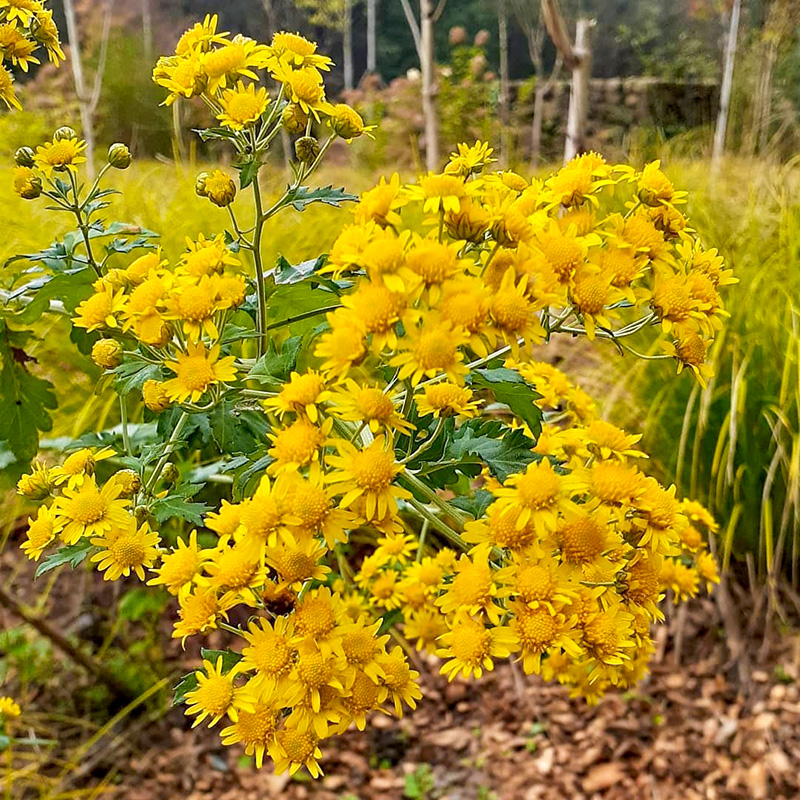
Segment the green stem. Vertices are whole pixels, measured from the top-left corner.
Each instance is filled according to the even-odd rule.
[[[340,305],[334,305],[312,310],[268,324],[266,330],[272,330],[286,326],[290,324],[334,311],[342,307]]]
[[[424,518],[419,538],[418,548],[415,560],[418,564],[422,559],[423,550],[430,524],[429,520]]]
[[[445,537],[450,542],[463,551],[469,550],[469,545],[465,543],[459,534],[447,525],[422,504],[412,498],[407,501],[431,526]]]
[[[462,513],[453,507],[442,498],[432,489],[414,475],[407,471],[405,471],[397,477],[403,480],[421,494],[423,494],[430,503],[435,506],[443,513],[454,520],[458,523],[459,529],[463,529],[466,519]]]
[[[440,417],[434,431],[420,446],[416,451],[406,456],[400,463],[404,465],[413,461],[430,449],[441,434],[445,426],[445,417]]]
[[[130,457],[132,453],[128,427],[128,416],[126,400],[124,396],[120,395],[119,399],[120,405],[121,421],[123,445],[126,455]]]
[[[77,219],[79,228],[82,234],[87,253],[87,258],[90,265],[91,265],[98,277],[102,277],[102,272],[93,255],[90,240],[89,231],[89,227],[82,214],[82,206],[79,202],[77,182],[74,173],[70,171],[69,174],[74,196],[75,205],[71,208]]]
[[[171,454],[190,415],[184,411],[176,424],[169,439],[166,443],[164,452],[157,463],[152,473],[145,486],[144,492],[147,493],[151,492],[162,472]]]
[[[262,200],[258,177],[257,173],[252,181],[255,204],[255,223],[252,246],[256,274],[258,306],[258,353],[259,359],[266,352],[268,343],[267,330],[267,314],[265,277],[261,249],[261,243],[264,221]]]

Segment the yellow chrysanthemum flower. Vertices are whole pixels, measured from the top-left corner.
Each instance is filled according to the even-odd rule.
[[[145,581],[144,567],[150,568],[159,556],[158,545],[160,541],[159,533],[151,531],[147,521],[137,527],[136,521],[132,518],[125,526],[108,530],[102,536],[90,539],[92,544],[102,549],[91,557],[91,562],[97,562],[98,570],[104,572],[104,580],[117,580],[134,572],[140,580]]]
[[[218,383],[230,382],[236,379],[235,356],[219,357],[220,349],[219,343],[208,349],[202,343],[188,343],[186,353],[179,352],[175,360],[164,363],[166,367],[176,373],[176,377],[165,382],[163,387],[169,399],[173,402],[181,403],[186,401],[197,402],[209,388]]]
[[[129,523],[130,517],[128,512],[129,500],[120,498],[122,487],[114,481],[108,482],[99,490],[93,476],[83,482],[78,488],[65,488],[61,497],[56,498],[51,508],[62,541],[68,545],[77,543],[82,537],[103,536],[115,529],[126,529]]]
[[[244,85],[240,80],[235,88],[223,91],[219,101],[223,111],[216,117],[224,126],[234,130],[240,130],[253,125],[259,120],[266,110],[269,100],[267,90],[263,87],[256,88],[255,84]]]

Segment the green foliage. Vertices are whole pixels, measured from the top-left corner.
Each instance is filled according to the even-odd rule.
[[[88,539],[83,539],[72,545],[67,545],[63,546],[53,553],[48,555],[37,567],[35,575],[36,578],[58,567],[68,563],[73,570],[83,562],[94,548]]]
[[[410,773],[405,776],[403,796],[409,800],[428,800],[434,796],[433,793],[436,787],[435,780],[432,768],[429,764],[424,763],[417,766],[414,772]]]
[[[214,650],[205,648],[201,648],[201,656],[204,661],[210,661],[215,668],[219,659],[222,659],[222,670],[223,674],[229,672],[242,658],[241,654],[228,650]],[[185,702],[187,694],[197,688],[198,684],[196,674],[197,673],[193,672],[182,677],[173,690],[173,705],[179,705]]]
[[[481,388],[490,390],[494,396],[497,402],[507,406],[511,412],[526,423],[532,435],[536,438],[541,433],[542,419],[542,411],[534,402],[541,397],[524,379],[517,371],[502,367],[491,369],[487,368],[477,369],[470,373],[470,382],[473,388]]]

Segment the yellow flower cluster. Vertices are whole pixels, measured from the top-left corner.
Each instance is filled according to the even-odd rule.
[[[478,676],[506,657],[592,701],[613,686],[632,686],[645,674],[665,590],[681,601],[719,580],[706,540],[717,528],[707,511],[643,473],[638,438],[599,418],[593,400],[534,352],[557,333],[607,340],[632,353],[628,336],[667,335],[661,354],[707,378],[706,351],[725,314],[718,289],[734,281],[715,250],[705,250],[677,207],[684,200],[655,162],[638,171],[584,154],[541,182],[491,168],[493,150],[485,143],[461,144],[444,169],[405,186],[396,174],[364,193],[327,256],[282,274],[264,269],[261,238],[266,219],[288,206],[348,199],[341,191],[301,187],[335,137],[350,139],[367,130],[354,110],[327,102],[322,77],[331,61],[301,36],[279,32],[268,45],[217,31],[217,17],[208,17],[181,37],[174,55],[160,59],[153,77],[175,99],[201,96],[223,126],[206,132],[234,144],[241,187],[253,191],[253,225],[240,227],[231,205],[238,187],[222,169],[201,174],[196,192],[229,211],[236,236],[199,237],[175,260],[155,250],[118,267],[113,247],[101,262],[95,261],[75,175],[84,144],[68,129],[37,150],[18,154],[17,191],[34,197],[36,186],[77,216],[95,283],[72,320],[92,338],[92,358],[120,393],[124,468],[99,483],[95,467],[111,472],[113,450],[79,450],[55,468],[39,464],[18,483],[21,494],[43,503],[22,547],[33,560],[57,544],[75,561],[87,555],[108,580],[133,575],[171,593],[179,609],[172,636],[182,641],[220,628],[236,638],[228,652],[205,651],[203,667],[183,682],[188,715],[221,727],[223,744],[241,743],[260,765],[268,754],[279,771],[305,768],[318,776],[319,742],[354,725],[362,730],[370,713],[414,707],[420,693],[402,647],[388,648],[389,630],[439,658],[447,678]],[[256,419],[262,441],[228,450],[215,439],[217,463],[236,473],[236,493],[197,514],[188,508],[173,454],[189,449],[192,464],[201,460],[182,432],[192,418],[198,431],[223,416],[223,428],[236,427],[239,413]],[[258,181],[261,158],[281,126],[296,136],[295,182],[265,211]],[[138,387],[159,438],[155,445],[130,444],[125,391]],[[299,284],[305,306],[293,317],[268,305],[286,281]],[[151,527],[175,517],[200,527],[176,537],[163,525],[164,543]],[[107,167],[125,168],[131,159],[126,147],[114,145]],[[310,132],[325,119],[333,132],[321,147]],[[274,101],[259,81],[262,70],[280,85]],[[251,257],[256,285],[244,274]]]
[[[179,98],[201,97],[212,110],[220,124],[246,141],[252,141],[254,152],[265,146],[276,132],[269,127],[280,110],[280,122],[291,134],[310,133],[312,122],[325,118],[335,134],[348,141],[368,131],[359,114],[347,105],[330,103],[326,98],[323,74],[329,70],[333,62],[326,56],[318,53],[316,44],[297,34],[285,32],[275,33],[270,45],[262,44],[240,34],[234,36],[217,30],[218,16],[209,16],[185,32],[179,41],[173,55],[160,58],[153,74],[154,81],[169,92],[165,102],[169,106]],[[277,101],[270,107],[269,89],[261,84],[259,74],[264,70],[279,86]]]
[[[65,58],[60,44],[58,31],[53,19],[53,12],[46,9],[46,3],[39,0],[0,0],[0,99],[9,108],[22,109],[15,90],[12,69],[20,69],[27,74],[30,64],[37,65],[41,62],[34,54],[43,47],[50,61],[56,65]]]
[[[97,463],[116,456],[114,449],[106,448],[97,451],[84,447],[73,453],[59,466],[48,468],[42,464],[36,464],[32,473],[22,477],[17,485],[19,493],[31,499],[41,500],[52,499],[51,505],[41,504],[35,518],[29,518],[27,534],[22,549],[31,560],[38,561],[49,547],[60,545],[85,550],[95,550],[91,558],[106,580],[115,580],[134,574],[141,580],[145,580],[145,568],[151,568],[159,557],[159,534],[151,530],[149,522],[136,520],[134,499],[141,488],[141,481],[137,473],[127,469],[116,471],[104,484],[99,485],[95,474]]]

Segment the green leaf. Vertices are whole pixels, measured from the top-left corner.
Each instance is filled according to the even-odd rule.
[[[535,442],[518,429],[513,431],[505,427],[503,435],[498,439],[483,432],[477,434],[475,428],[469,425],[462,425],[457,432],[456,436],[447,446],[445,457],[457,460],[469,455],[478,457],[500,481],[504,481],[509,475],[522,471],[532,462],[541,459],[538,455],[532,452]]]
[[[162,523],[169,519],[176,518],[184,519],[194,525],[199,526],[203,525],[203,515],[209,511],[209,507],[205,503],[191,502],[179,495],[171,495],[156,500],[152,508],[152,512],[157,522]]]
[[[0,353],[3,363],[0,379],[0,440],[4,440],[19,460],[30,461],[35,455],[38,448],[39,431],[49,431],[52,427],[52,420],[48,412],[58,406],[51,382],[31,375],[25,365],[32,360],[22,349],[11,344],[14,334],[3,325],[0,340]]]
[[[53,276],[43,276],[16,290],[8,297],[10,301],[27,293],[31,298],[25,305],[23,309],[14,315],[14,322],[27,325],[33,323],[48,309],[51,299],[57,299],[61,301],[68,312],[72,313],[80,302],[88,298],[92,292],[92,283],[97,275],[91,268],[81,267],[76,269],[68,270]]]
[[[253,183],[257,176],[259,170],[262,165],[259,160],[253,160],[251,156],[250,160],[235,165],[240,172],[240,188],[244,189]]]
[[[476,519],[483,517],[488,507],[495,499],[491,492],[484,489],[478,489],[471,495],[464,495],[456,497],[450,500],[450,504],[468,513]]]
[[[214,440],[222,453],[232,454],[241,453],[250,453],[254,451],[267,429],[266,420],[263,414],[259,414],[249,411],[237,409],[233,401],[225,401],[214,409],[211,415],[211,429]]]
[[[534,402],[542,397],[525,380],[516,370],[501,367],[492,369],[476,369],[470,375],[469,381],[473,388],[486,389],[490,390],[498,403],[506,405],[515,415],[526,423],[532,435],[538,439],[542,425],[542,411]]]
[[[274,340],[270,340],[267,352],[254,365],[246,377],[267,384],[282,384],[289,378],[291,371],[295,368],[297,360],[303,341],[301,336],[292,336],[283,343],[278,353]]]
[[[244,496],[252,479],[265,471],[268,466],[274,461],[274,458],[267,453],[265,453],[239,472],[235,473],[233,489],[233,496],[236,501],[240,501]]]
[[[120,618],[135,622],[159,613],[163,610],[165,603],[165,594],[155,593],[143,588],[134,588],[125,593],[121,599],[118,606]]]
[[[200,138],[204,142],[215,140],[225,140],[236,141],[238,135],[234,132],[225,128],[217,127],[219,128],[193,129],[193,130]]]
[[[351,202],[359,200],[357,196],[345,192],[343,187],[335,190],[330,184],[329,186],[312,189],[302,186],[293,191],[289,191],[287,195],[287,202],[298,211],[302,211],[309,205],[315,202],[320,202],[329,205],[338,207],[343,202]]]
[[[198,688],[198,681],[195,673],[191,672],[183,676],[173,688],[173,705],[177,706],[185,703],[187,694],[192,691]]]
[[[82,539],[73,545],[63,546],[57,551],[47,556],[43,562],[37,566],[34,578],[37,578],[46,573],[62,565],[69,563],[72,569],[75,569],[90,553],[93,547],[88,539]]]
[[[141,390],[145,382],[150,379],[158,380],[161,376],[160,366],[147,363],[133,359],[125,361],[113,370],[115,391],[123,396],[135,390]]]
[[[297,283],[315,274],[324,264],[326,260],[326,255],[318,256],[317,258],[304,261],[297,265],[292,265],[281,255],[279,255],[277,265],[273,274],[274,280],[276,284],[288,284]]]

